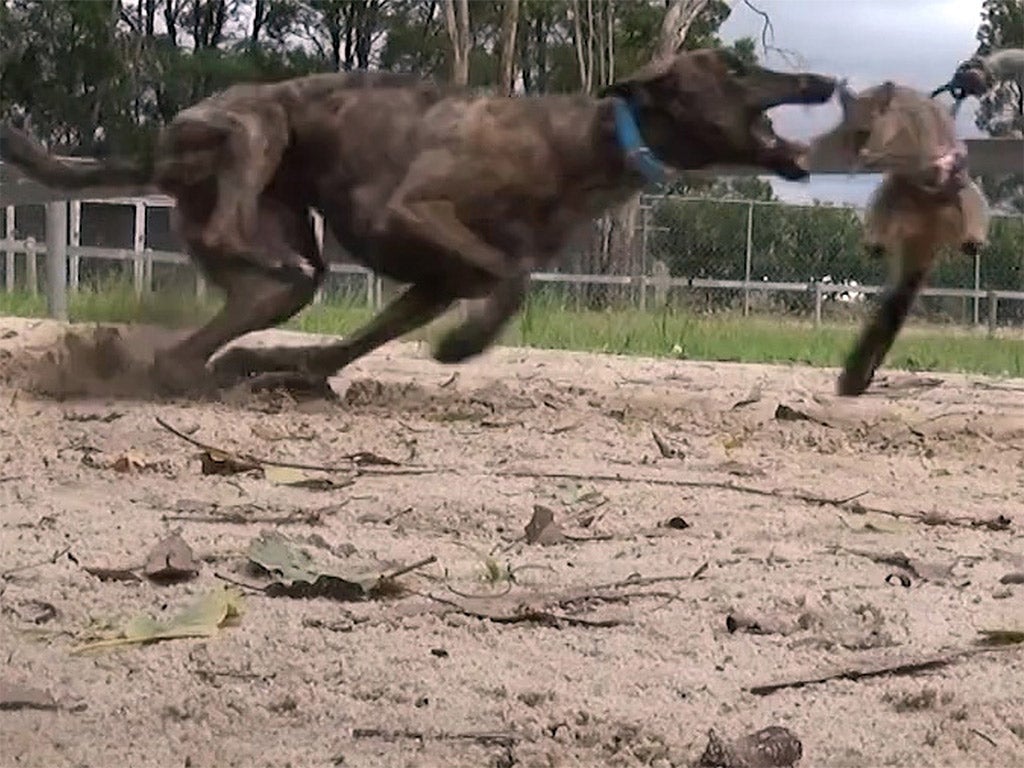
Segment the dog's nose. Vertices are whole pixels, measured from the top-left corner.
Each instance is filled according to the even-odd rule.
[[[838,85],[838,81],[834,78],[826,76],[810,74],[802,74],[799,79],[799,86],[802,93],[808,99],[819,101],[826,101],[832,96]]]

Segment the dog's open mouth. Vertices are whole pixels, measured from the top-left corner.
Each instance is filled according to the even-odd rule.
[[[788,140],[776,134],[767,117],[755,123],[751,130],[756,150],[758,164],[788,180],[802,180],[810,176],[810,170],[808,157],[809,147],[802,143]]]

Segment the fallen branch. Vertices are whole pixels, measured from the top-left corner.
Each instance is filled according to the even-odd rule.
[[[159,417],[154,417],[157,424],[177,437],[202,450],[221,454],[244,463],[293,469],[331,473],[351,473],[355,476],[380,475],[416,475],[433,473],[437,470],[429,468],[409,468],[393,470],[371,470],[362,465],[365,463],[374,463],[398,466],[398,462],[367,452],[358,452],[345,457],[353,464],[344,466],[321,465],[275,460],[246,453],[239,453],[208,444],[194,438],[171,425]]]
[[[888,662],[879,662],[834,669],[829,671],[803,674],[795,677],[752,686],[745,690],[758,695],[767,695],[783,689],[798,688],[808,685],[842,679],[857,680],[883,676],[898,676],[948,666],[962,659],[982,654],[1011,650],[1021,650],[1022,645],[1011,646],[968,648],[950,653]]]

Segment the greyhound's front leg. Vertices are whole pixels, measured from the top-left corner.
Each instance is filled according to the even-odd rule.
[[[323,381],[351,363],[386,343],[420,327],[441,314],[453,302],[451,297],[431,286],[413,285],[393,300],[366,324],[342,340],[326,344],[248,349],[228,350],[214,362],[214,368],[222,379],[244,375],[258,374],[252,383],[257,386],[285,385],[292,386],[297,383],[306,388],[312,380]]]
[[[511,317],[521,308],[524,301],[529,279],[529,272],[524,268],[519,274],[498,284],[494,291],[475,309],[464,322],[447,333],[440,341],[434,352],[434,356],[437,361],[448,364],[458,363],[481,353],[496,339]]]

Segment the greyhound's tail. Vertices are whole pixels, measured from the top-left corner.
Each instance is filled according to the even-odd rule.
[[[50,154],[44,146],[22,131],[6,123],[0,123],[0,159],[17,167],[31,178],[51,188],[68,191],[95,190],[125,195],[153,193],[155,189],[152,164],[146,161],[116,158],[108,159],[76,159],[63,158]]]

